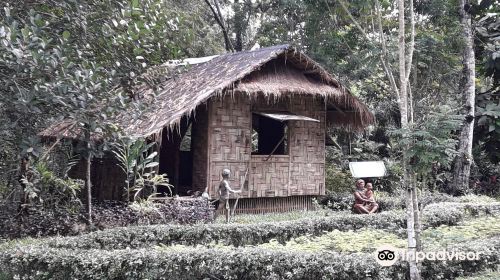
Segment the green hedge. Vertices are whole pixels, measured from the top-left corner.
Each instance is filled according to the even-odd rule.
[[[313,254],[297,252],[265,250],[257,248],[241,248],[237,250],[196,248],[156,248],[120,250],[111,251],[94,249],[85,251],[69,249],[56,249],[43,246],[22,246],[0,251],[0,271],[16,279],[375,279],[404,279],[408,264],[400,262],[390,267],[381,267],[375,262],[373,254],[358,253],[354,254],[340,254],[326,251],[323,253]],[[448,252],[454,250],[482,252],[480,260],[475,261],[422,261],[422,279],[449,279],[487,269],[497,269],[500,265],[500,239],[497,237],[459,245],[453,248],[448,248]]]
[[[217,243],[227,245],[240,246],[261,244],[274,239],[280,242],[284,243],[293,238],[309,234],[316,236],[328,231],[337,230],[345,231],[362,229],[366,228],[383,229],[396,233],[400,236],[404,236],[406,232],[406,220],[404,211],[389,211],[371,215],[364,215],[345,213],[332,213],[332,216],[316,217],[284,222],[245,224],[203,224],[191,226],[165,225],[145,226],[118,228],[95,232],[75,237],[57,238],[51,238],[46,241],[51,247],[62,248],[103,249],[111,249],[142,248],[142,247],[162,244],[167,245],[178,244],[191,245]],[[423,214],[424,227],[444,225],[454,225],[470,214],[479,213],[491,214],[500,212],[500,203],[494,203],[485,205],[452,203],[453,204],[432,204],[425,208]]]
[[[481,203],[483,204],[499,202],[492,198],[487,196],[469,195],[456,197],[443,193],[435,192],[424,192],[419,195],[419,204],[421,208],[431,204],[447,202],[464,203]],[[354,200],[352,193],[327,192],[327,194],[319,199],[319,203],[327,208],[338,211],[347,210],[351,210]],[[375,192],[375,196],[376,200],[379,205],[379,211],[382,212],[384,211],[406,209],[406,205],[404,193],[391,194],[386,192]]]
[[[424,221],[426,227],[434,227],[445,224],[448,225],[454,225],[461,221],[464,217],[468,216],[491,215],[500,215],[500,203],[498,202],[486,204],[474,203],[442,202],[444,203],[436,203],[430,204],[424,208],[423,213]]]
[[[261,244],[275,239],[283,243],[292,238],[308,234],[313,235],[319,235],[335,229],[342,230],[354,230],[364,228],[375,228],[399,231],[406,229],[406,223],[403,211],[391,211],[374,215],[361,215],[346,213],[333,213],[332,216],[302,219],[294,221],[267,223],[243,224],[203,224],[191,226],[163,225],[117,228],[96,232],[75,237],[59,238],[53,238],[46,240],[51,247],[64,248],[99,249],[117,249],[134,248],[162,244],[168,245],[175,244],[194,245],[199,244],[220,243],[226,245],[240,246]]]

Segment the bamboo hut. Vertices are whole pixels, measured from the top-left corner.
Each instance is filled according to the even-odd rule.
[[[325,194],[325,159],[326,129],[330,126],[339,126],[351,129],[361,129],[374,122],[374,117],[367,107],[342,86],[335,77],[306,55],[287,45],[281,45],[250,51],[233,53],[186,61],[190,64],[184,72],[173,77],[161,79],[155,89],[145,84],[136,87],[133,93],[145,99],[156,91],[154,100],[140,118],[132,118],[132,114],[125,113],[117,121],[129,136],[148,138],[158,143],[159,173],[167,173],[178,194],[183,195],[189,190],[204,190],[207,186],[211,197],[216,196],[222,169],[227,168],[231,170],[230,184],[236,189],[242,189],[238,210],[255,213],[311,208],[311,197]],[[102,199],[120,199],[123,186],[124,176],[111,158],[96,159],[92,168],[94,185]],[[43,138],[71,137],[71,133],[67,131],[70,123],[62,122],[41,132]],[[82,176],[77,167],[73,173],[75,177]]]

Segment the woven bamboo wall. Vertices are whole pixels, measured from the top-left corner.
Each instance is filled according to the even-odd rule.
[[[222,169],[229,168],[232,173],[230,184],[236,189],[240,189],[245,174],[248,169],[247,182],[243,186],[241,197],[276,197],[314,195],[322,195],[325,191],[324,183],[325,177],[324,163],[325,143],[325,111],[323,102],[310,96],[296,95],[291,99],[283,99],[277,102],[267,100],[263,98],[251,99],[243,94],[236,94],[232,96],[227,96],[222,99],[211,100],[209,107],[209,181],[210,193],[214,196],[218,188]],[[251,131],[252,111],[268,111],[271,110],[286,110],[297,114],[314,118],[321,122],[289,121],[289,155],[274,155],[266,161],[267,156],[259,155],[251,155]]]
[[[232,171],[230,183],[233,188],[240,189],[240,177],[242,181],[249,165],[251,149],[251,126],[250,101],[248,97],[240,95],[230,96],[226,95],[223,99],[213,99],[209,104],[209,170],[210,194],[215,195],[221,178],[220,174],[225,167]]]
[[[325,195],[325,131],[326,113],[322,101],[311,97],[306,98],[293,98],[290,111],[297,114],[307,116],[321,121],[319,122],[314,122],[296,121],[289,124],[291,135],[290,134],[291,179],[289,191],[289,195]]]

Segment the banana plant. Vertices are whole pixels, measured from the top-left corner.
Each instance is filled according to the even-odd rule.
[[[146,143],[146,140],[140,139],[122,138],[114,145],[112,151],[118,161],[118,164],[126,175],[125,185],[125,198],[127,202],[130,202],[130,193],[135,191],[134,200],[137,199],[139,193],[143,192],[143,188],[151,186],[153,188],[153,192],[156,193],[157,186],[165,184],[171,193],[172,185],[168,184],[168,178],[164,175],[157,175],[155,170],[153,169],[159,165],[157,158],[158,153],[156,152],[149,153],[156,143]]]

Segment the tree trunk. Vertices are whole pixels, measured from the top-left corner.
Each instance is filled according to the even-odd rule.
[[[243,50],[243,35],[244,29],[243,25],[244,25],[243,21],[246,19],[244,19],[243,4],[239,4],[239,0],[234,0],[234,4],[235,8],[234,9],[235,13],[234,18],[234,30],[236,34],[234,49],[234,50],[238,52]]]
[[[85,132],[86,149],[85,166],[86,166],[85,171],[85,184],[87,192],[86,210],[87,212],[87,219],[89,227],[92,227],[92,193],[91,170],[91,163],[92,159],[91,144],[91,139],[90,134],[89,127],[85,126],[86,131]]]
[[[463,98],[465,102],[464,107],[466,116],[460,134],[458,150],[454,167],[453,184],[454,192],[457,194],[462,193],[468,189],[469,185],[470,172],[472,163],[472,149],[473,133],[475,109],[475,58],[473,42],[473,32],[471,22],[471,15],[464,10],[464,6],[467,4],[467,0],[459,0],[460,21],[464,38],[463,61],[463,76],[460,89],[463,89]]]
[[[90,151],[87,155],[86,162],[86,176],[85,183],[87,191],[87,211],[88,221],[89,225],[92,225],[92,195],[91,191],[92,187],[91,178],[91,158]]]
[[[415,27],[413,8],[413,0],[409,1],[411,31],[408,55],[406,55],[405,36],[405,29],[404,0],[398,0],[398,5],[399,15],[398,19],[399,25],[399,43],[398,47],[399,71],[399,79],[400,83],[398,88],[393,74],[389,67],[388,53],[385,41],[384,32],[382,26],[382,19],[379,1],[375,0],[375,5],[381,50],[380,60],[396,97],[401,116],[401,128],[405,130],[409,128],[409,124],[413,122],[413,104],[410,105],[410,113],[408,107],[409,99],[407,94],[412,92],[409,88],[409,78],[411,69],[414,45]],[[420,224],[420,217],[418,209],[418,197],[416,185],[411,179],[411,170],[409,164],[408,151],[409,147],[407,145],[403,147],[403,163],[404,177],[403,182],[406,200],[407,227],[408,243],[408,250],[415,255],[417,248],[417,244],[420,244],[419,232]],[[363,35],[368,41],[370,38],[349,11],[346,4],[341,0],[339,4],[353,22],[355,26]],[[410,274],[410,279],[415,280],[420,279],[420,273],[415,259],[409,258]],[[408,137],[406,131],[403,137]]]
[[[416,184],[417,180],[411,180],[413,181],[412,186],[412,200],[414,215],[414,224],[415,234],[416,248],[417,252],[422,250],[422,245],[420,236],[421,232],[421,228],[420,210],[418,204],[418,190],[416,186]]]
[[[222,15],[218,1],[219,0],[214,0],[214,3],[215,7],[211,4],[209,0],[205,0],[205,2],[209,7],[213,14],[216,21],[221,28],[223,33],[223,36],[225,44],[226,51],[229,51],[234,52],[234,49],[230,40],[227,28],[225,24],[224,19]]]
[[[398,17],[399,21],[399,42],[398,46],[399,62],[399,75],[400,85],[399,89],[400,97],[399,107],[401,116],[401,129],[409,129],[408,114],[408,104],[407,81],[408,83],[407,73],[411,70],[406,68],[406,62],[405,29],[405,25],[404,10],[405,12],[404,0],[398,0],[398,7],[399,13]],[[415,221],[418,220],[418,215],[416,218],[414,204],[415,198],[413,194],[416,190],[411,178],[411,174],[408,155],[408,147],[406,144],[403,150],[404,183],[406,191],[406,204],[407,228],[408,250],[411,256],[416,256],[417,242],[415,228]],[[420,273],[417,265],[416,258],[409,258],[410,280],[420,280]],[[405,131],[403,137],[408,137]],[[411,63],[409,59],[408,63]]]

